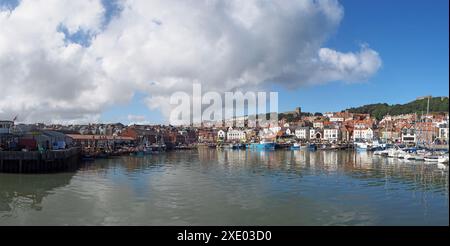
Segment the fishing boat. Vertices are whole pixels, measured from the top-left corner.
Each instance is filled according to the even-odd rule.
[[[258,143],[252,143],[249,145],[250,149],[259,149],[270,150],[274,150],[275,148],[275,143],[272,141],[267,140],[263,140]]]

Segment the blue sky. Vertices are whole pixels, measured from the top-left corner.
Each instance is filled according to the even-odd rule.
[[[376,0],[345,0],[341,1],[346,13],[337,32],[325,45],[338,50],[349,51],[354,49],[362,42],[366,42],[379,53],[383,63],[382,67],[375,76],[365,83],[353,84],[348,84],[340,82],[300,89],[288,92],[282,89],[280,91],[280,110],[286,110],[299,105],[303,107],[305,111],[317,112],[336,111],[352,106],[381,102],[392,104],[409,102],[422,95],[448,96],[449,84],[449,60],[448,5],[449,1],[445,0],[424,1],[414,0]]]
[[[305,112],[315,112],[338,111],[349,107],[380,102],[385,102],[390,104],[410,102],[421,95],[448,96],[449,84],[449,60],[448,5],[449,1],[445,0],[424,1],[414,0],[399,0],[395,1],[387,0],[341,0],[345,12],[343,20],[337,31],[324,46],[345,52],[355,50],[363,43],[367,43],[370,47],[378,52],[383,62],[382,68],[369,81],[360,83],[347,83],[339,81],[325,84],[299,88],[295,90],[288,90],[280,86],[274,88],[279,91],[279,111],[288,111],[300,105]],[[130,104],[106,111],[103,115],[104,120],[124,120],[124,115],[130,114],[141,115],[148,115],[148,120],[157,122],[163,117],[158,110],[150,111],[140,102],[145,98],[138,94]]]

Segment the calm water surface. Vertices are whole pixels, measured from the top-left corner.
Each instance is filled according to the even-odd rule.
[[[164,154],[144,157],[124,157],[100,160],[87,164],[74,173],[30,175],[0,174],[0,225],[449,225],[448,166],[392,159],[348,151],[272,151],[268,152],[246,151],[219,151],[206,149],[195,151],[169,152]]]

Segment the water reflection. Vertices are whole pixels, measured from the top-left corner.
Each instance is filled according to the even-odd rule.
[[[122,157],[100,160],[84,165],[76,173],[41,175],[26,175],[0,174],[0,224],[91,225],[310,225],[448,225],[448,170],[447,166],[379,157],[366,152],[342,151],[256,151],[200,149],[195,151],[182,151],[142,157]]]
[[[14,213],[16,208],[26,208],[36,210],[41,210],[42,206],[41,204],[44,198],[52,193],[52,191],[60,187],[63,187],[69,184],[72,177],[73,177],[74,173],[49,174],[35,175],[25,175],[3,174],[0,173],[0,216]]]

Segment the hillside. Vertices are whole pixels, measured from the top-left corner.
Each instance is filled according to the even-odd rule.
[[[427,107],[427,99],[420,99],[404,104],[400,104],[390,105],[386,103],[382,103],[366,105],[347,109],[349,112],[356,113],[368,113],[380,121],[385,114],[396,115],[414,113],[426,113]],[[449,108],[449,97],[434,97],[430,99],[430,103],[429,108],[430,112],[448,112]]]

